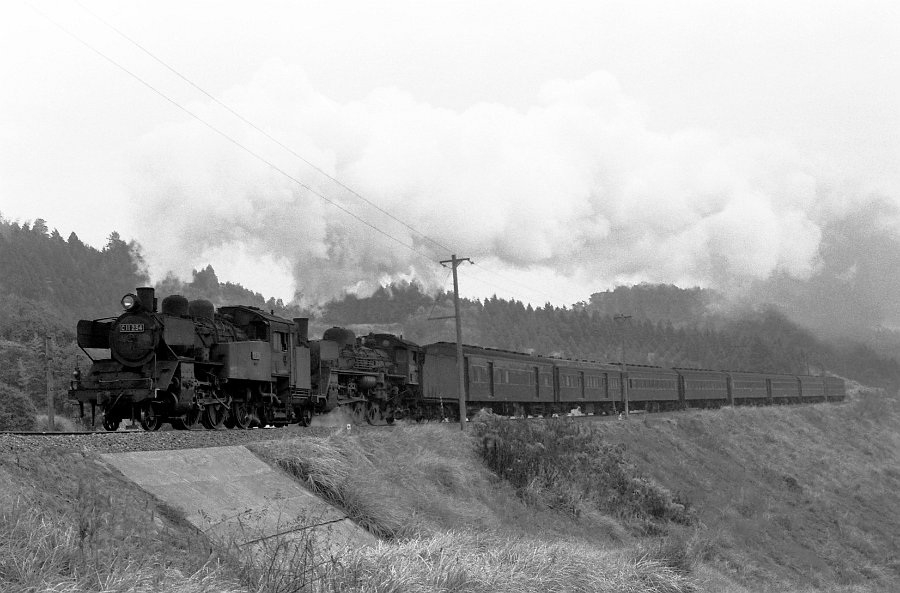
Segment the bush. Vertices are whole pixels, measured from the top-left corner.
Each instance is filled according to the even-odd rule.
[[[32,430],[34,426],[36,411],[34,404],[29,396],[21,390],[0,381],[0,430]]]
[[[588,509],[595,509],[624,519],[633,520],[644,531],[652,533],[663,531],[663,523],[668,522],[689,525],[696,523],[696,517],[688,502],[680,499],[648,478],[638,475],[635,466],[625,461],[625,446],[606,443],[592,426],[570,420],[524,421],[502,420],[488,413],[479,418],[475,431],[481,442],[480,452],[487,466],[499,476],[511,482],[527,502],[539,502],[576,516]]]

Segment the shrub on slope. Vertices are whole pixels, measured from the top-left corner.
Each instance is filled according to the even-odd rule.
[[[504,420],[490,414],[482,414],[475,426],[476,435],[481,439],[480,454],[488,468],[512,483],[526,500],[545,504],[576,516],[587,510],[594,509],[629,521],[650,533],[664,533],[668,522],[691,526],[695,521],[695,515],[688,502],[676,496],[652,480],[638,474],[634,465],[626,461],[624,446],[609,444],[591,424],[564,419],[550,419],[543,421],[516,421]]]
[[[36,408],[30,397],[24,391],[0,381],[0,430],[33,430],[35,423]]]

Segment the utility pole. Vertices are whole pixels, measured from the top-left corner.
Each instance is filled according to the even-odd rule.
[[[466,417],[465,384],[464,366],[462,341],[458,283],[457,268],[462,262],[467,261],[474,263],[468,258],[457,258],[454,253],[449,260],[445,260],[440,262],[445,268],[448,263],[452,265],[454,292],[455,322],[456,330],[456,353],[458,372],[458,394],[460,421],[460,429],[465,430]]]
[[[621,322],[621,357],[622,379],[622,387],[624,403],[624,414],[627,419],[629,416],[629,397],[628,392],[627,369],[625,358],[625,346],[626,324],[631,319],[631,315],[616,314],[613,319],[617,322]]]
[[[48,420],[48,431],[55,431],[55,409],[52,385],[51,363],[50,354],[50,338],[49,334],[45,334],[45,338],[44,342],[45,348],[46,389],[46,397]]]

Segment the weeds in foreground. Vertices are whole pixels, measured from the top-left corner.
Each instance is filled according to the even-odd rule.
[[[685,593],[696,590],[686,576],[651,558],[630,558],[620,552],[601,549],[595,546],[568,542],[543,542],[530,539],[508,538],[472,533],[446,532],[428,537],[391,544],[384,544],[351,555],[343,566],[334,590],[349,591],[397,591],[428,592],[432,591],[486,593],[543,593],[547,591],[575,591],[609,593]]]
[[[665,535],[639,543],[635,553],[635,558],[639,560],[651,560],[678,572],[682,574],[690,574],[701,563],[710,559],[714,553],[714,545],[706,535],[699,529],[672,529]]]
[[[696,516],[688,503],[646,477],[638,475],[636,468],[624,459],[625,446],[608,444],[592,426],[563,419],[533,422],[503,420],[490,414],[481,414],[475,424],[475,432],[480,440],[480,453],[487,466],[498,475],[512,483],[527,502],[541,503],[576,516],[588,509],[595,509],[634,523],[645,533],[664,533],[667,522],[690,526],[696,522]]]
[[[222,564],[212,560],[190,574],[177,570],[165,556],[126,545],[116,548],[116,540],[124,536],[114,514],[105,514],[108,498],[85,488],[84,495],[92,509],[50,514],[20,497],[0,510],[0,590],[10,593],[33,593],[51,591],[58,593],[149,593],[156,592],[191,593],[361,593],[369,591],[471,593],[542,593],[546,591],[689,593],[695,589],[684,575],[653,558],[631,556],[623,552],[570,542],[548,542],[471,532],[447,532],[334,553],[307,530],[300,537],[250,538],[256,548],[248,551],[244,538],[255,535],[249,531],[215,551]]]
[[[73,506],[70,512],[50,512],[21,496],[12,498],[7,495],[0,506],[0,588],[6,593],[25,593],[51,591],[58,593],[79,593],[83,591],[101,591],[105,593],[130,593],[160,591],[183,593],[229,592],[215,567],[207,565],[188,575],[174,567],[171,560],[152,552],[136,553],[140,548],[133,547],[135,534],[125,532],[110,514],[102,510],[111,508],[102,497],[76,501],[88,507]]]

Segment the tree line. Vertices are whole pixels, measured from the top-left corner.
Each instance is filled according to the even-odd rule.
[[[641,285],[592,294],[588,300],[565,307],[532,305],[495,296],[483,299],[461,299],[463,334],[465,343],[543,355],[619,363],[623,354],[628,364],[809,374],[831,373],[893,389],[900,387],[900,365],[895,358],[878,353],[873,346],[857,342],[825,342],[799,326],[775,308],[746,309],[740,313],[717,314],[720,297],[713,291],[664,285]],[[75,341],[76,320],[117,315],[120,296],[150,283],[139,245],[112,232],[101,250],[85,244],[73,233],[66,239],[39,219],[31,223],[8,222],[0,216],[0,411],[0,429],[22,413],[43,409],[47,387],[45,337],[50,340],[51,387],[56,394],[56,413],[70,415],[64,394],[75,365],[88,366]],[[360,334],[375,330],[397,333],[414,342],[456,341],[453,319],[435,319],[453,315],[453,295],[446,292],[431,293],[415,283],[403,282],[380,288],[368,297],[347,294],[311,310],[261,295],[238,284],[220,281],[211,266],[194,271],[189,282],[169,275],[155,285],[159,299],[171,294],[207,299],[217,305],[246,303],[285,317],[310,316],[312,338],[332,325],[349,326]],[[621,313],[631,318],[616,320]]]

